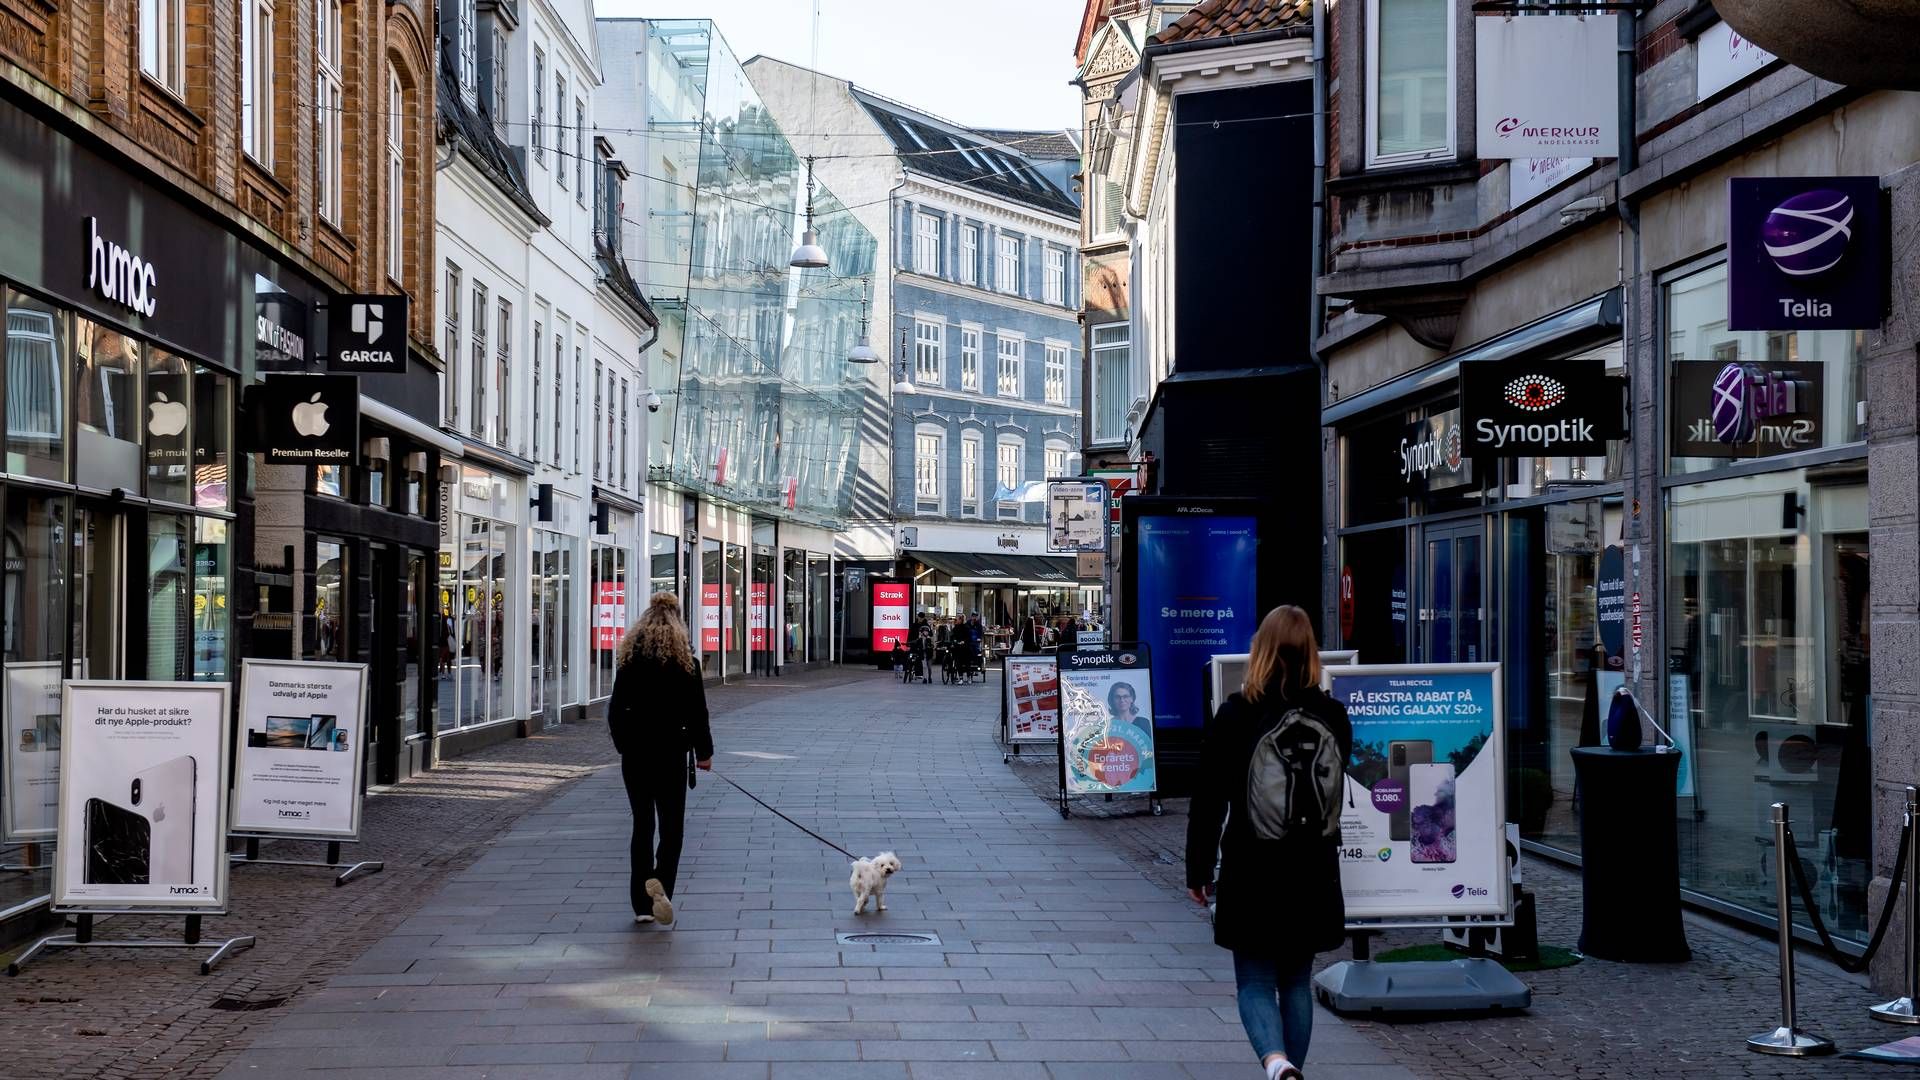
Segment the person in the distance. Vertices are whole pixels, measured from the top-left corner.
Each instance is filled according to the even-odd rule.
[[[714,750],[700,668],[691,651],[676,596],[664,592],[652,596],[648,607],[622,640],[616,655],[617,669],[608,712],[609,731],[621,758],[621,771],[634,819],[630,851],[631,869],[630,896],[636,922],[670,924],[674,918],[672,898],[682,844],[688,779],[687,756],[691,750],[700,769],[709,770]],[[660,829],[657,849],[654,841],[656,817]]]
[[[1271,1080],[1301,1080],[1312,1027],[1311,965],[1315,954],[1340,947],[1345,935],[1338,849],[1338,803],[1352,749],[1352,729],[1344,707],[1321,690],[1317,642],[1307,614],[1296,606],[1281,606],[1267,615],[1252,639],[1243,689],[1223,703],[1204,729],[1200,771],[1191,805],[1186,851],[1188,896],[1202,906],[1216,892],[1215,941],[1233,953],[1239,1013],[1254,1050]],[[1296,798],[1282,814],[1286,828],[1276,839],[1255,834],[1254,810],[1271,823],[1272,790],[1253,790],[1250,773],[1263,737],[1297,710],[1300,714],[1284,732],[1287,746],[1262,750],[1263,767],[1277,750],[1284,760],[1313,762],[1329,737],[1336,746],[1338,767],[1321,779],[1334,793],[1331,807],[1318,795],[1318,784],[1295,783],[1293,789],[1317,788],[1309,803]],[[1216,851],[1220,875],[1215,885]]]

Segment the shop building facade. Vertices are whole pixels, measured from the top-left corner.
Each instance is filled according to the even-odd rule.
[[[1581,821],[1568,750],[1597,743],[1612,687],[1627,684],[1651,717],[1682,743],[1679,831],[1682,887],[1690,902],[1760,924],[1771,920],[1774,883],[1768,805],[1787,801],[1822,915],[1838,937],[1862,946],[1885,891],[1901,820],[1900,787],[1914,780],[1916,562],[1913,554],[1916,312],[1911,243],[1920,191],[1920,133],[1902,96],[1827,84],[1754,48],[1696,4],[1660,2],[1632,25],[1637,51],[1629,114],[1638,118],[1624,159],[1480,159],[1475,143],[1474,16],[1468,3],[1348,4],[1329,14],[1329,247],[1318,285],[1329,306],[1317,345],[1327,367],[1326,626],[1365,662],[1502,661],[1511,752],[1508,803],[1531,849],[1577,860]],[[1883,304],[1863,328],[1742,330],[1728,264],[1757,227],[1728,202],[1731,179],[1869,177],[1886,214],[1862,214],[1850,259],[1891,251]],[[1624,377],[1627,435],[1586,456],[1473,458],[1460,372],[1502,360],[1525,361],[1545,377],[1582,366]],[[1715,382],[1724,376],[1769,403],[1756,423],[1728,424],[1714,410]]]

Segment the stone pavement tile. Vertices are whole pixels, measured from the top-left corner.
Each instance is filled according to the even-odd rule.
[[[589,1050],[588,1060],[592,1062],[683,1062],[720,1061],[725,1057],[729,1044],[716,1041],[695,1042],[679,1041],[668,1038],[655,1038],[643,1041],[624,1041],[612,1043],[594,1043]]]
[[[955,1040],[862,1040],[859,1047],[861,1059],[871,1061],[894,1060],[913,1062],[942,1060],[961,1061],[992,1061],[996,1056],[986,1040],[959,1041]]]
[[[1047,1067],[1050,1080],[1187,1080],[1187,1075],[1180,1066],[1163,1063],[1087,1062],[1048,1062]],[[1260,1073],[1255,1070],[1240,1080],[1258,1080]]]
[[[740,1061],[853,1061],[859,1059],[858,1043],[853,1041],[807,1040],[787,1040],[731,1043],[726,1045],[725,1059]]]
[[[1039,1063],[1017,1062],[953,1062],[930,1061],[909,1063],[909,1071],[913,1080],[1050,1080],[1046,1067]]]
[[[625,1075],[631,1080],[769,1080],[770,1066],[763,1062],[650,1062],[634,1064]]]
[[[457,1047],[450,1063],[458,1065],[552,1064],[581,1063],[588,1061],[590,1049],[589,1043],[529,1043]]]
[[[910,1080],[906,1064],[901,1062],[774,1062],[772,1068],[772,1080]]]
[[[1128,1061],[1129,1056],[1124,1045],[1118,1042],[1089,1040],[994,1040],[992,1045],[996,1058],[1001,1060],[1089,1062],[1100,1061]]]

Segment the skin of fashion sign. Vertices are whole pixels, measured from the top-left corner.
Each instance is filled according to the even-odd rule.
[[[1055,742],[1059,736],[1060,694],[1057,658],[1050,655],[1011,655],[1006,658],[1006,702],[1009,741],[1018,743],[1031,742]]]
[[[1348,920],[1505,915],[1509,904],[1504,836],[1504,733],[1498,663],[1432,665],[1348,666],[1325,669],[1331,696],[1346,707],[1354,734],[1341,839],[1342,880]]]
[[[224,912],[227,903],[226,800],[225,768],[229,722],[227,683],[69,681],[65,685],[61,729],[63,759],[52,909],[56,912]]]
[[[1058,688],[1061,705],[1061,753],[1065,768],[1065,784],[1068,794],[1152,793],[1158,785],[1154,741],[1152,668],[1147,651],[1139,646],[1108,651],[1075,651],[1059,656]]]
[[[9,662],[4,669],[5,744],[2,749],[5,763],[4,787],[0,787],[5,839],[15,842],[54,838],[57,832],[61,750],[61,696],[62,662]]]
[[[359,832],[367,684],[366,664],[246,660],[242,662],[240,693],[242,743],[236,765],[231,830],[239,834],[336,840],[355,840]]]

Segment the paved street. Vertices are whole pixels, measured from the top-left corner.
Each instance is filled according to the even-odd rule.
[[[720,693],[755,700],[716,722],[719,770],[858,853],[895,849],[905,861],[883,916],[851,917],[845,860],[712,779],[695,791],[675,928],[635,927],[626,900],[627,809],[616,771],[601,771],[529,815],[333,980],[296,1001],[220,1075],[233,1078],[306,1074],[423,1078],[491,1076],[970,1080],[1166,1080],[1258,1077],[1232,1005],[1230,970],[1205,924],[1176,893],[1146,878],[1100,836],[1104,821],[1061,821],[1004,765],[987,735],[995,697],[991,687],[904,686],[876,675],[842,688],[753,685]],[[1398,1080],[1416,1075],[1324,1013],[1314,1043],[1315,1078]],[[940,945],[836,945],[838,931],[931,931]]]

